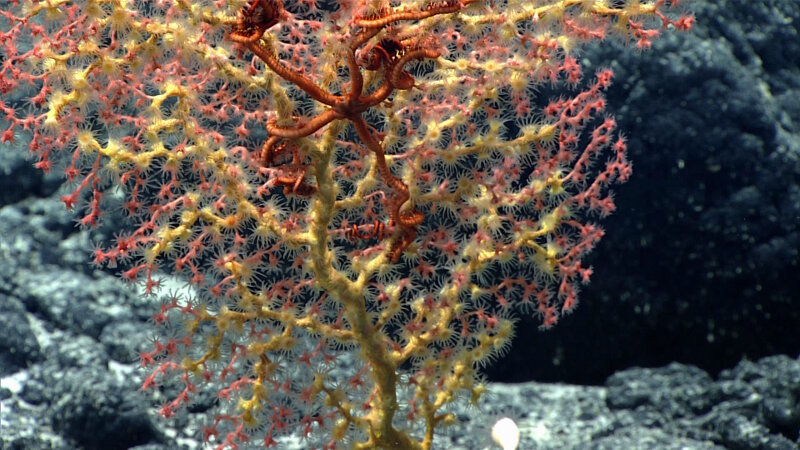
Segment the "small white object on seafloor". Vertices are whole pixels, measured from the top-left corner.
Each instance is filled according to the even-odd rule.
[[[520,440],[520,433],[519,429],[514,421],[508,417],[504,417],[496,422],[493,426],[491,432],[492,439],[498,446],[504,450],[516,450]]]

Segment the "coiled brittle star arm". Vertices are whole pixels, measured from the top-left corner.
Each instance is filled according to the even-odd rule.
[[[271,165],[278,154],[290,148],[295,155],[289,175],[282,176],[276,183],[285,187],[285,193],[308,194],[314,191],[313,187],[305,185],[306,174],[296,155],[297,151],[291,142],[284,145],[280,141],[291,141],[311,135],[335,120],[345,119],[353,124],[362,142],[376,157],[378,173],[395,194],[386,198],[390,223],[400,227],[400,234],[389,248],[391,262],[396,263],[405,249],[415,240],[417,227],[424,219],[424,214],[412,208],[402,208],[410,198],[408,187],[392,174],[386,163],[385,152],[361,114],[384,101],[396,90],[407,90],[415,87],[414,77],[404,69],[405,65],[415,60],[439,58],[439,50],[423,46],[418,38],[399,38],[394,36],[392,26],[402,21],[416,21],[442,14],[458,12],[475,0],[449,1],[419,10],[394,12],[390,10],[382,11],[378,17],[356,19],[354,23],[360,28],[353,36],[342,38],[350,41],[345,53],[350,79],[349,88],[343,96],[328,92],[302,73],[284,65],[263,38],[266,31],[278,23],[285,14],[281,0],[253,0],[241,13],[229,36],[230,40],[248,49],[280,77],[307,93],[310,97],[329,108],[304,123],[299,117],[291,117],[297,123],[289,126],[279,125],[274,117],[267,122],[266,128],[270,136],[261,148],[261,163]],[[365,94],[362,68],[376,72],[383,77],[381,84],[369,94]],[[389,31],[365,52],[363,47],[381,31]],[[361,50],[367,61],[360,66],[355,55]]]
[[[359,136],[376,156],[376,162],[379,172],[384,180],[396,193],[396,198],[390,200],[389,212],[391,221],[401,227],[404,233],[399,244],[394,246],[391,251],[391,259],[393,263],[399,259],[400,253],[416,238],[416,228],[424,219],[424,215],[418,211],[404,212],[400,210],[403,204],[410,198],[407,186],[400,180],[393,175],[386,164],[384,152],[382,147],[369,130],[368,125],[360,115],[351,119]]]

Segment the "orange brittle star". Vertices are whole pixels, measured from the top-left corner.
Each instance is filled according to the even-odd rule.
[[[264,33],[273,26],[279,23],[284,12],[282,0],[253,0],[242,12],[229,35],[229,39],[245,47],[260,59],[276,74],[304,91],[313,99],[327,106],[325,110],[305,122],[294,116],[295,123],[288,127],[278,125],[275,119],[270,119],[265,126],[270,136],[264,143],[260,152],[261,163],[267,166],[274,164],[279,155],[290,151],[292,155],[289,174],[278,178],[275,183],[283,187],[286,194],[310,195],[316,189],[306,183],[306,169],[300,161],[297,148],[291,141],[313,134],[335,120],[349,120],[363,143],[376,157],[377,169],[385,184],[391,188],[394,195],[386,197],[390,225],[397,225],[402,233],[390,248],[390,260],[396,264],[402,253],[415,239],[417,226],[423,221],[424,215],[413,207],[400,210],[410,197],[406,184],[393,175],[386,164],[384,149],[362,116],[365,111],[385,101],[396,90],[407,90],[414,87],[414,77],[403,68],[406,64],[415,60],[439,58],[439,50],[421,44],[419,39],[409,38],[401,39],[389,33],[365,53],[364,45],[381,31],[401,21],[419,20],[437,15],[459,11],[475,0],[447,1],[418,10],[393,11],[387,8],[370,18],[357,18],[354,22],[358,29],[346,47],[346,59],[350,80],[348,92],[341,95],[329,93],[305,75],[284,65],[261,40]],[[379,72],[383,80],[380,86],[367,95],[364,91],[364,81],[361,71],[362,67],[366,70]],[[384,233],[359,234],[357,226],[351,236],[362,237]],[[357,62],[356,52],[364,53]],[[376,224],[375,230],[384,229]]]

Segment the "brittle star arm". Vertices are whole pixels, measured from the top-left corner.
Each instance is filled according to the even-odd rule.
[[[318,86],[308,78],[297,72],[287,67],[267,48],[259,41],[246,43],[244,45],[269,66],[271,70],[287,81],[294,84],[307,93],[314,99],[324,104],[332,107],[342,100],[341,96],[334,95],[327,92]]]
[[[386,164],[385,154],[382,147],[369,130],[367,123],[359,114],[347,118],[352,121],[359,136],[368,148],[375,154],[377,167],[384,181],[396,194],[396,198],[388,206],[390,220],[401,228],[403,232],[400,242],[391,248],[391,262],[396,263],[399,259],[400,255],[405,248],[412,242],[416,235],[416,228],[424,219],[424,215],[416,210],[406,213],[401,213],[400,208],[409,200],[410,196],[407,186],[399,179],[393,175]]]
[[[271,119],[267,122],[266,129],[270,135],[288,139],[294,139],[308,136],[317,131],[335,119],[344,118],[341,114],[334,110],[328,109],[306,122],[293,127],[282,127],[277,125],[275,119]]]
[[[362,92],[363,88],[363,78],[361,74],[360,69],[355,59],[354,50],[350,49],[346,52],[347,63],[351,81],[348,96],[348,104],[352,105],[357,103]]]
[[[379,29],[391,25],[396,22],[412,20],[417,21],[437,15],[458,12],[470,4],[478,0],[464,0],[460,1],[447,2],[438,6],[433,6],[427,9],[414,11],[403,11],[390,13],[382,17],[368,19],[364,18],[356,19],[355,23],[359,26],[366,29]]]

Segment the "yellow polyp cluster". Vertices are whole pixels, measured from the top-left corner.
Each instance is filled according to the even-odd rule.
[[[539,218],[539,225],[538,234],[547,234],[552,233],[561,221],[562,216],[562,212],[560,208],[556,208],[551,211],[543,216]]]
[[[325,402],[326,406],[334,406],[338,405],[342,403],[346,397],[345,393],[339,388],[329,389],[326,393]]]
[[[232,261],[225,264],[225,268],[234,278],[238,280],[242,279],[247,280],[252,276],[252,272],[251,268],[247,265],[238,262]]]
[[[122,143],[115,139],[109,139],[105,147],[91,147],[89,154],[96,149],[98,151],[107,158],[105,167],[115,173],[119,173],[122,167],[127,163],[133,162],[138,164],[141,168],[143,166],[139,160],[139,156],[128,151]]]
[[[59,127],[59,117],[62,110],[69,100],[68,96],[67,96],[61,92],[56,91],[51,94],[48,104],[48,109],[44,123],[44,127],[48,129],[53,130]]]
[[[175,242],[179,240],[184,240],[191,236],[191,229],[185,225],[181,225],[173,228],[166,226],[161,228],[156,232],[157,242],[145,251],[145,258],[149,264],[154,264],[157,258],[166,253],[170,253],[175,247]]]
[[[498,215],[495,208],[493,210],[482,216],[478,221],[478,225],[480,229],[485,230],[491,233],[495,233],[501,229],[503,225],[503,221]]]
[[[104,18],[107,15],[97,0],[87,0],[86,5],[84,11],[90,20],[96,20]]]
[[[528,143],[541,143],[548,146],[556,137],[556,127],[548,124],[533,124],[521,127],[521,140]]]
[[[199,314],[197,319],[189,319],[184,322],[184,329],[187,334],[193,336],[198,332],[200,324],[206,317],[201,314]]]
[[[215,326],[221,333],[227,331],[231,324],[231,316],[229,311],[226,306],[222,306],[214,319]],[[215,345],[212,347],[216,347],[220,344],[215,340],[210,342]],[[217,339],[221,339],[221,336]]]
[[[493,348],[497,345],[498,338],[487,331],[482,331],[477,336],[477,340],[478,344],[473,351],[474,353],[473,359],[478,362],[479,362],[489,357],[492,353]]]
[[[238,227],[240,220],[237,215],[229,215],[221,218],[218,223],[221,228],[234,229]]]
[[[428,122],[427,127],[425,140],[430,142],[431,141],[438,141],[441,137],[441,128],[437,124],[432,122]]]
[[[257,426],[257,416],[258,412],[261,407],[261,403],[259,397],[254,396],[248,400],[242,399],[239,400],[238,409],[242,411],[241,416],[244,422],[249,427]]]
[[[478,192],[475,196],[470,199],[469,203],[470,205],[483,211],[487,211],[493,209],[493,199],[490,191],[486,187],[482,185],[477,185]]]
[[[546,181],[548,187],[551,195],[556,196],[563,195],[565,191],[562,174],[560,171],[554,171],[551,175]]]
[[[126,8],[127,4],[127,1],[122,0],[115,4],[111,13],[107,19],[111,29],[118,32],[123,32],[128,30],[131,22],[131,18],[130,14]]]
[[[496,333],[495,338],[495,345],[497,349],[502,348],[509,346],[514,335],[514,323],[510,320],[502,320],[499,325],[499,328]]]
[[[558,265],[558,259],[562,248],[553,242],[547,242],[544,248],[540,247],[535,248],[536,252],[533,258],[534,262],[544,275],[553,275]]]
[[[201,364],[195,361],[188,357],[182,359],[180,364],[182,369],[188,372],[196,374],[200,373],[202,369]]]
[[[100,147],[98,142],[94,139],[94,133],[88,130],[83,130],[78,133],[77,138],[78,147],[81,151],[85,153],[89,153],[95,151]]]
[[[509,84],[513,92],[517,94],[522,94],[526,88],[529,81],[527,77],[523,74],[518,72],[511,73]]]
[[[351,422],[343,418],[337,420],[337,421],[332,430],[331,435],[333,439],[338,441],[343,439],[346,435],[348,428]]]

